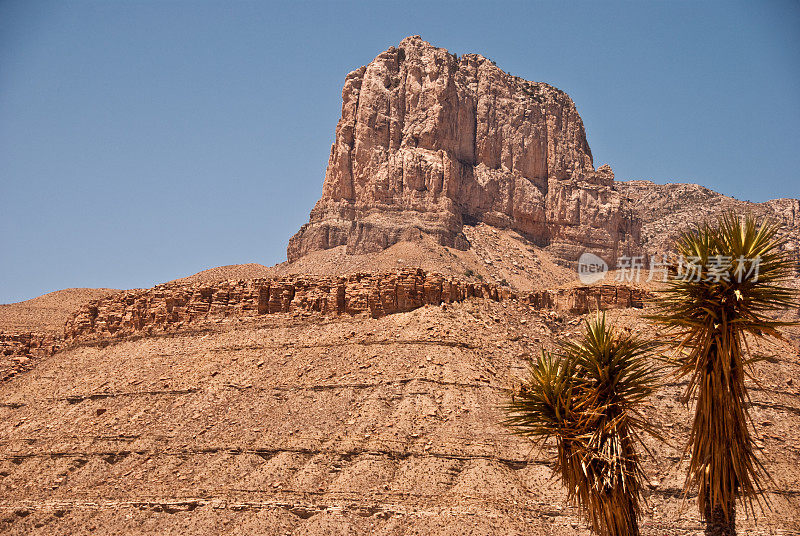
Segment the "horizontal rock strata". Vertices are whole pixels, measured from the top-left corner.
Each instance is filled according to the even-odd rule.
[[[517,300],[536,309],[548,309],[580,314],[596,309],[643,306],[644,294],[638,289],[613,285],[542,291],[519,294],[508,288],[486,283],[469,282],[415,269],[407,269],[394,272],[375,274],[355,274],[345,277],[325,277],[293,276],[277,279],[257,279],[222,282],[218,284],[165,284],[146,290],[130,291],[89,303],[67,321],[64,336],[70,340],[91,337],[111,337],[180,327],[192,322],[237,317],[254,317],[271,313],[349,315],[362,314],[377,318],[390,314],[412,310],[422,306],[463,301],[470,298],[483,298],[497,301]]]
[[[170,283],[148,289],[127,291],[87,303],[67,319],[63,337],[48,334],[0,332],[0,380],[8,379],[27,366],[31,360],[53,354],[68,343],[179,329],[193,323],[231,318],[256,317],[272,313],[340,315],[366,315],[376,318],[395,313],[410,311],[423,306],[459,302],[473,298],[497,301],[516,300],[538,310],[549,310],[581,315],[590,311],[643,306],[647,296],[644,291],[629,286],[601,285],[518,293],[509,288],[482,282],[470,282],[416,269],[406,269],[384,273],[363,273],[342,277],[291,276],[277,279],[254,279],[222,282],[214,284],[192,284]]]

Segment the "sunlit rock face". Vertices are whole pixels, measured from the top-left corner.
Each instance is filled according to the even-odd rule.
[[[516,230],[565,259],[573,260],[585,250],[593,251],[612,262],[619,256],[634,253],[641,229],[624,198],[616,192],[612,169],[605,165],[595,170],[581,119],[569,95],[544,83],[530,82],[505,73],[487,58],[472,53],[459,57],[413,36],[377,56],[370,64],[350,73],[344,81],[342,110],[325,177],[322,196],[311,213],[310,220],[289,242],[288,255],[290,262],[312,251],[346,245],[349,253],[375,252],[426,233],[445,246],[465,249],[469,247],[461,226],[477,221]]]

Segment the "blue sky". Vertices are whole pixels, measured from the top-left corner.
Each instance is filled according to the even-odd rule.
[[[341,103],[341,86],[346,74],[413,33],[459,54],[477,52],[492,59],[504,70],[531,80],[547,82],[571,94],[584,120],[596,165],[610,163],[619,179],[646,178],[661,182],[695,182],[738,198],[760,201],[776,197],[800,197],[800,2],[519,2],[369,2],[45,2],[5,0],[0,5],[0,303],[13,302],[66,287],[145,287],[218,265],[253,262],[270,265],[284,260],[287,240],[305,221],[319,195]]]

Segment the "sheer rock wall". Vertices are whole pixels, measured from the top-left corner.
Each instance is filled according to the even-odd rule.
[[[343,107],[324,180],[322,196],[311,212],[310,221],[291,239],[286,253],[290,262],[313,251],[346,245],[349,253],[373,253],[424,231],[445,246],[465,249],[469,246],[461,230],[464,222],[482,221],[491,225],[515,229],[570,261],[589,249],[613,263],[617,256],[633,254],[639,241],[639,226],[626,202],[614,188],[614,174],[607,165],[595,170],[582,121],[569,95],[544,83],[530,82],[503,72],[491,61],[477,54],[455,55],[413,36],[377,56],[370,64],[347,75],[342,93]]]

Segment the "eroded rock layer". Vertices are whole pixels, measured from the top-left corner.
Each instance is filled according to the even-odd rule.
[[[604,285],[532,292],[518,294],[508,288],[486,283],[473,283],[415,269],[407,269],[389,273],[371,274],[355,274],[345,277],[292,276],[278,279],[257,279],[221,282],[216,284],[167,284],[144,290],[129,291],[91,302],[74,314],[66,323],[65,338],[69,340],[129,335],[138,332],[180,328],[191,322],[238,317],[252,317],[273,313],[306,314],[310,313],[364,315],[376,318],[395,313],[410,311],[426,305],[460,302],[470,298],[481,298],[497,301],[515,300],[532,308],[579,313],[600,309],[642,307],[645,296],[642,290],[624,286]]]
[[[580,314],[591,311],[644,306],[648,293],[636,288],[616,285],[599,285],[518,293],[505,286],[448,277],[415,268],[383,273],[361,273],[337,277],[326,277],[309,275],[222,281],[211,283],[167,283],[152,288],[121,292],[88,302],[69,316],[61,334],[24,331],[0,331],[0,383],[30,368],[36,360],[53,354],[69,344],[124,337],[130,335],[179,330],[206,322],[250,318],[273,313],[285,313],[302,316],[317,313],[324,315],[361,315],[378,318],[391,314],[410,311],[423,306],[460,302],[473,298],[495,301],[516,301],[533,309]]]
[[[613,189],[614,175],[607,165],[595,170],[581,119],[572,100],[563,92],[544,83],[530,82],[505,73],[484,56],[469,54],[459,57],[413,36],[377,56],[370,64],[347,75],[344,86],[342,110],[325,177],[322,196],[311,213],[310,221],[290,240],[287,255],[291,262],[310,252],[345,245],[350,253],[374,252],[424,232],[443,245],[464,249],[469,245],[460,229],[465,221],[482,221],[494,226],[512,228],[569,260],[588,249],[613,261],[617,256],[632,253],[639,239],[639,227],[622,197]]]
[[[7,380],[20,372],[29,368],[34,359],[51,355],[61,348],[62,337],[48,333],[0,331],[0,382]]]

